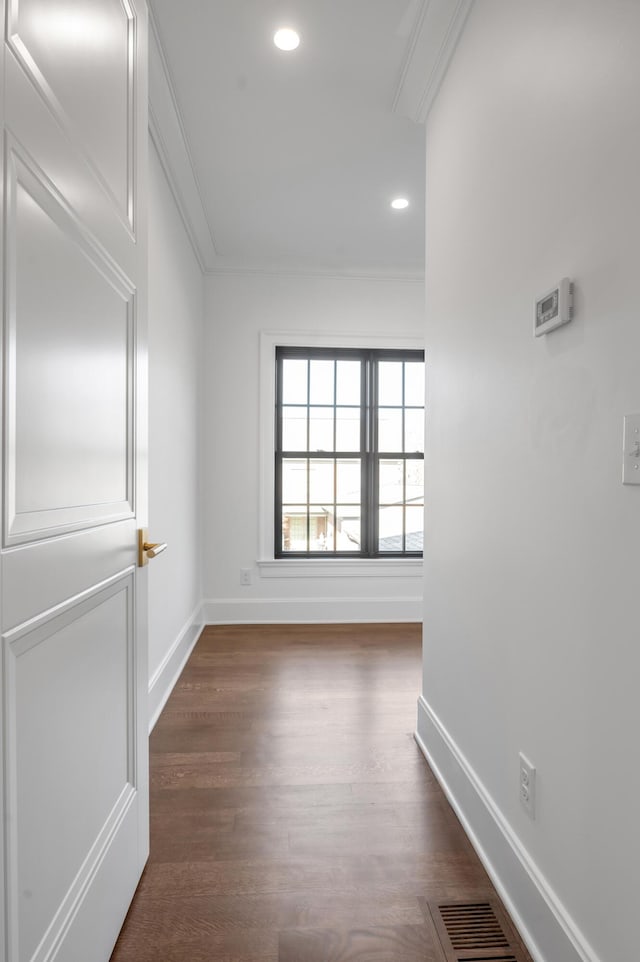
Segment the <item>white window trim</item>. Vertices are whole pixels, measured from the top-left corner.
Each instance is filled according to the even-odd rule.
[[[388,335],[330,333],[312,334],[301,332],[281,332],[263,331],[260,335],[259,411],[260,436],[259,441],[259,557],[257,561],[261,576],[270,578],[285,577],[422,577],[423,559],[391,559],[345,558],[309,559],[274,559],[274,510],[275,488],[274,465],[275,439],[275,391],[276,347],[281,346],[374,349],[392,349],[424,350],[424,340],[415,337]]]

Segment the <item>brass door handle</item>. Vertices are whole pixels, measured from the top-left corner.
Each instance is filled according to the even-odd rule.
[[[154,543],[147,541],[148,533],[147,529],[138,529],[138,566],[142,567],[148,564],[148,560],[153,558],[165,551],[168,546],[167,543]]]

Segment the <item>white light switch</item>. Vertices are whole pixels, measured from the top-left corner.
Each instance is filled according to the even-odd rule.
[[[623,446],[623,484],[640,484],[640,414],[624,415]]]

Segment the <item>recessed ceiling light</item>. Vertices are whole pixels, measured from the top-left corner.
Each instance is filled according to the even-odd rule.
[[[400,210],[405,209],[409,206],[409,201],[405,198],[397,198],[391,201],[391,207],[396,210]]]
[[[300,45],[300,36],[296,31],[290,28],[281,28],[276,31],[273,39],[274,43],[280,50],[287,51],[295,50]]]

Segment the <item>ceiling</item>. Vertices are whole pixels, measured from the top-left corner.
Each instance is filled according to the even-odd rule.
[[[196,195],[202,206],[200,235],[208,234],[202,259],[206,269],[245,269],[419,275],[424,267],[425,126],[399,109],[413,70],[430,0],[223,0],[151,0],[154,34],[184,143],[182,170],[190,169],[192,210]],[[299,49],[290,53],[281,52],[272,43],[273,32],[282,25],[295,27],[303,38]],[[389,203],[396,196],[407,196],[411,205],[404,211],[392,211]],[[454,0],[444,0],[449,12],[462,5]]]

